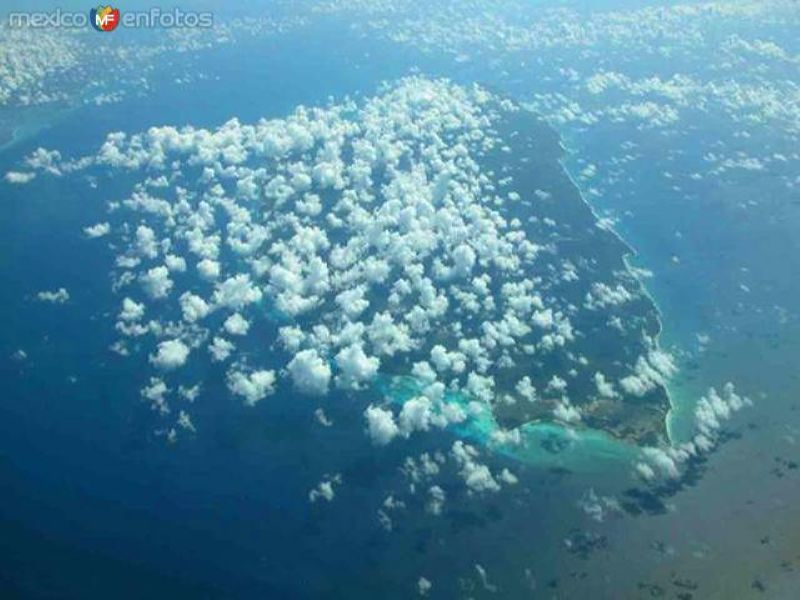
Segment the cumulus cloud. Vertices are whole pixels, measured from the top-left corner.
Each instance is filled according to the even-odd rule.
[[[123,299],[122,308],[119,314],[119,319],[123,321],[132,322],[141,320],[145,313],[145,308],[144,304],[136,302],[130,298],[127,297]]]
[[[70,300],[70,293],[64,288],[59,288],[58,290],[52,291],[42,291],[38,292],[36,297],[40,301],[55,304],[63,304]]]
[[[426,504],[426,510],[433,515],[441,515],[446,499],[446,494],[444,490],[437,485],[432,485],[428,491],[428,500]]]
[[[537,390],[533,385],[530,377],[526,375],[521,378],[517,383],[515,387],[516,392],[524,399],[530,402],[535,402],[537,399]]]
[[[433,587],[431,581],[426,578],[421,576],[418,580],[417,585],[418,592],[420,596],[427,596],[430,591]]]
[[[327,427],[331,427],[333,424],[332,420],[326,415],[325,411],[321,408],[317,408],[314,413],[315,418],[322,426]]]
[[[322,359],[315,349],[307,349],[297,353],[289,363],[287,367],[295,387],[303,393],[311,395],[327,395],[331,378],[331,370],[328,362]]]
[[[183,257],[172,254],[167,254],[164,259],[165,264],[169,271],[181,273],[186,271],[187,266],[186,261]]]
[[[139,254],[143,257],[153,259],[157,257],[159,252],[159,244],[153,229],[145,225],[141,225],[137,227],[135,236],[136,240],[136,248]]]
[[[170,412],[169,406],[166,401],[166,396],[169,392],[169,389],[161,378],[151,377],[148,384],[139,392],[143,399],[147,400],[151,403],[151,407],[162,414],[166,414]]]
[[[354,343],[339,351],[335,358],[336,365],[338,369],[339,373],[336,377],[336,381],[339,386],[346,389],[360,389],[364,383],[371,381],[377,374],[380,364],[380,360],[376,357],[367,356],[360,344]]]
[[[416,431],[427,431],[431,426],[434,417],[431,400],[423,396],[420,396],[409,399],[404,403],[398,418],[400,432],[407,437],[412,433]]]
[[[720,393],[713,387],[697,403],[694,414],[694,424],[695,430],[692,438],[688,441],[678,444],[659,447],[647,447],[642,449],[640,459],[635,465],[635,471],[644,481],[657,482],[667,479],[676,479],[680,477],[687,462],[708,453],[714,448],[725,422],[731,418],[733,414],[752,403],[749,399],[737,393],[733,383],[727,382]]]
[[[594,376],[594,380],[597,391],[600,397],[612,399],[616,397],[617,394],[612,383],[608,381],[602,373],[596,372]]]
[[[214,305],[223,306],[236,310],[239,310],[248,305],[260,301],[262,297],[262,292],[251,280],[250,276],[244,272],[233,276],[218,284],[213,296]]]
[[[619,382],[624,392],[631,395],[640,397],[645,395],[659,385],[664,386],[677,369],[670,355],[660,350],[653,350],[646,356],[640,356],[635,364],[634,373],[623,378]]]
[[[180,296],[180,303],[184,321],[191,323],[204,319],[211,311],[211,307],[207,304],[203,298],[189,292],[186,292]]]
[[[367,422],[369,438],[377,445],[386,445],[392,441],[400,432],[398,427],[394,419],[394,415],[390,410],[371,405],[364,412]]]
[[[590,291],[586,294],[585,306],[590,309],[595,310],[606,308],[612,306],[617,306],[631,301],[635,297],[623,285],[617,284],[613,288],[603,283],[593,283]]]
[[[216,362],[222,362],[228,359],[235,349],[234,344],[224,338],[218,337],[214,337],[208,348],[213,360]]]
[[[243,336],[246,335],[250,327],[250,323],[239,313],[235,313],[226,319],[223,325],[225,330],[231,335]]]
[[[474,447],[459,440],[454,442],[450,452],[452,457],[460,467],[460,474],[470,492],[496,492],[500,490],[500,486],[492,474],[487,466],[477,462],[478,452]]]
[[[182,429],[195,433],[197,432],[196,428],[189,414],[183,410],[180,410],[177,422],[177,425]]]
[[[172,370],[183,366],[187,361],[190,351],[188,346],[178,339],[164,341],[159,343],[157,349],[156,353],[150,356],[150,362],[158,368],[164,370]]]
[[[337,474],[331,477],[327,476],[313,489],[309,493],[309,500],[312,504],[320,500],[324,500],[330,503],[335,497],[335,485],[340,485],[342,481],[341,474]]]
[[[197,268],[198,272],[202,278],[211,281],[216,280],[220,275],[220,265],[218,261],[205,258],[199,262],[198,261]]]
[[[111,231],[111,225],[107,222],[103,222],[90,226],[84,227],[83,231],[86,236],[91,239],[98,238],[108,235]]]
[[[242,397],[246,405],[253,406],[268,396],[274,393],[274,387],[276,380],[275,372],[271,370],[260,370],[247,373],[234,369],[228,372],[227,379],[228,389],[234,394]]]
[[[5,174],[5,179],[8,183],[13,184],[24,184],[28,183],[33,180],[36,176],[36,174],[32,172],[24,172],[10,171]]]
[[[569,424],[578,423],[581,419],[581,413],[579,408],[569,403],[569,402],[565,400],[558,403],[554,409],[553,414],[556,419],[562,422]]]
[[[169,269],[165,266],[158,266],[150,269],[145,273],[140,276],[140,281],[145,292],[153,299],[161,299],[167,297],[172,289],[174,284],[169,275]]]

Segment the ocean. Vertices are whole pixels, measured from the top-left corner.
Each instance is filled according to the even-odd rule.
[[[521,480],[514,493],[483,499],[465,494],[456,481],[443,482],[450,508],[439,519],[425,514],[421,496],[407,496],[408,507],[391,512],[391,533],[377,516],[389,489],[404,493],[408,482],[399,469],[405,458],[449,446],[459,435],[481,445],[475,430],[447,433],[443,440],[417,439],[375,450],[366,441],[362,415],[347,395],[335,393],[324,404],[336,428],[319,429],[307,399],[285,392],[249,409],[230,397],[223,383],[208,383],[192,414],[199,433],[169,446],[138,391],[148,363],[145,353],[122,359],[108,350],[116,338],[111,317],[119,308],[107,275],[114,258],[113,248],[83,239],[82,227],[107,219],[105,202],[125,187],[124,177],[96,190],[74,180],[39,177],[27,186],[3,186],[0,231],[0,303],[6,316],[0,338],[3,396],[0,406],[0,526],[4,560],[0,580],[9,597],[130,597],[405,598],[415,594],[420,575],[433,581],[432,597],[679,597],[748,597],[763,587],[775,597],[789,597],[797,557],[796,470],[797,317],[800,205],[796,194],[767,173],[730,171],[716,180],[690,180],[716,139],[737,140],[744,152],[774,146],[774,152],[792,152],[774,139],[734,138],[730,126],[698,118],[682,123],[683,136],[620,125],[608,128],[556,127],[568,152],[563,164],[595,211],[618,219],[614,228],[637,253],[630,262],[653,273],[642,281],[658,307],[663,327],[660,344],[676,354],[681,369],[670,386],[676,435],[686,435],[694,402],[711,387],[733,381],[755,404],[733,420],[728,438],[702,467],[702,476],[666,498],[638,498],[630,451],[600,435],[583,435],[577,443],[559,427],[543,426],[533,436],[536,449],[555,437],[555,451],[487,454],[492,468],[510,465]],[[58,111],[47,128],[31,130],[0,153],[0,174],[16,168],[20,158],[41,145],[75,157],[94,151],[109,131],[137,132],[162,123],[214,127],[235,116],[244,122],[283,116],[300,104],[315,106],[345,95],[372,95],[382,82],[416,71],[461,82],[480,81],[521,101],[550,84],[526,72],[507,73],[354,36],[339,36],[328,21],[298,38],[289,34],[243,43],[200,55],[175,56],[151,74],[150,91],[113,104]],[[309,504],[306,498],[323,473],[342,473],[335,502]],[[616,182],[610,151],[633,139],[637,157]],[[60,287],[70,290],[69,303],[53,306],[32,301],[38,291]],[[579,177],[588,163],[597,165],[596,183]],[[600,502],[602,521],[592,519],[584,507]],[[176,72],[204,76],[176,86]],[[203,379],[202,366],[190,376]]]

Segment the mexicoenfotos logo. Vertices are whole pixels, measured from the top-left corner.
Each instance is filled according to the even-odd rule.
[[[90,10],[90,21],[93,27],[98,31],[109,32],[114,30],[120,22],[120,11],[110,6],[101,6]]]
[[[9,13],[7,19],[8,27],[14,29],[84,28],[90,25],[99,32],[111,32],[119,27],[137,29],[160,28],[170,29],[183,28],[211,28],[214,24],[214,14],[209,12],[184,11],[179,8],[165,9],[155,7],[148,10],[127,11],[122,15],[120,10],[109,5],[101,5],[86,12],[64,11],[57,9],[50,11],[26,11]]]

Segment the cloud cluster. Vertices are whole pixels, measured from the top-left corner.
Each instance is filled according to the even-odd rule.
[[[714,448],[725,423],[737,412],[752,403],[749,399],[737,393],[733,384],[729,382],[724,385],[721,393],[712,387],[697,403],[694,414],[694,433],[689,441],[664,447],[649,447],[642,450],[641,460],[635,466],[638,475],[648,482],[656,482],[668,479],[676,479],[681,476],[687,463],[708,453]]]
[[[175,431],[194,431],[187,405],[170,411],[167,387],[180,390],[189,362],[199,361],[208,376],[223,378],[230,393],[251,406],[282,390],[319,397],[334,389],[364,400],[360,407],[368,436],[376,446],[483,418],[499,424],[492,443],[519,444],[521,421],[552,420],[571,426],[604,426],[594,415],[618,411],[664,384],[673,367],[635,319],[618,333],[620,343],[645,352],[635,365],[604,358],[593,349],[590,336],[603,334],[607,315],[641,301],[633,274],[618,263],[602,272],[586,248],[569,242],[579,235],[619,248],[611,233],[591,226],[582,232],[546,209],[555,197],[551,189],[532,194],[516,181],[530,171],[522,157],[533,142],[521,107],[478,86],[463,87],[444,80],[409,77],[385,88],[373,98],[298,110],[285,118],[246,124],[234,119],[215,129],[162,126],[131,134],[111,133],[94,155],[70,160],[42,148],[28,159],[32,169],[55,176],[124,172],[137,183],[112,201],[113,227],[93,226],[85,235],[111,237],[109,245],[118,251],[112,275],[114,291],[124,296],[116,324],[121,355],[143,349],[163,386],[147,385],[141,393],[172,420]],[[471,445],[454,445],[450,453],[467,488],[475,492],[496,491],[517,481],[510,471],[491,472]],[[375,400],[374,389],[383,376],[413,379],[415,391],[399,402]],[[445,493],[429,485],[430,511],[441,511]],[[572,209],[586,210],[577,194]],[[503,429],[503,414],[514,425]],[[317,420],[331,424],[323,411]]]
[[[460,469],[460,474],[469,490],[473,492],[495,492],[500,490],[500,485],[487,466],[477,462],[478,452],[474,447],[459,440],[453,443],[451,454],[458,465]]]
[[[11,26],[8,22],[0,23],[0,105],[16,108],[63,102],[77,102],[96,106],[119,101],[130,91],[141,94],[149,90],[149,71],[160,56],[167,54],[177,55],[198,52],[237,43],[256,37],[264,38],[303,27],[309,20],[299,10],[297,14],[259,15],[226,19],[218,14],[213,28],[171,28],[156,40],[148,40],[145,46],[140,40],[99,40],[89,31],[66,28],[36,28]],[[118,66],[112,74],[84,68],[96,55],[102,55]],[[175,80],[178,85],[192,80],[189,76]]]
[[[81,43],[75,36],[52,30],[37,30],[13,29],[5,25],[0,27],[0,106],[39,104],[63,99],[67,95],[55,85],[48,85],[48,81],[57,74],[77,67],[81,58]]]

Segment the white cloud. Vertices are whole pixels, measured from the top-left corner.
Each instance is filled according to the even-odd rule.
[[[183,257],[172,254],[165,255],[164,261],[167,268],[172,272],[177,272],[181,273],[186,271],[187,268],[186,261]]]
[[[335,492],[334,485],[340,485],[342,481],[341,475],[337,474],[332,477],[327,476],[313,489],[309,493],[309,501],[313,503],[321,499],[330,502],[335,498]]]
[[[368,427],[368,433],[373,442],[378,445],[386,445],[394,439],[400,432],[393,415],[391,411],[383,408],[371,405],[365,411]]]
[[[579,422],[581,419],[581,412],[579,408],[570,404],[568,401],[564,400],[557,404],[553,411],[553,414],[556,419],[565,423],[571,424]]]
[[[197,384],[190,387],[186,387],[182,385],[178,387],[178,392],[181,397],[189,402],[193,402],[199,397],[201,389],[201,384]]]
[[[90,226],[84,227],[83,231],[86,236],[91,239],[98,238],[108,235],[111,231],[111,225],[107,222],[103,222]]]
[[[235,313],[226,319],[223,325],[225,330],[231,335],[235,335],[242,336],[246,335],[250,327],[250,323],[239,313]]]
[[[530,402],[533,402],[537,400],[537,392],[531,381],[530,377],[526,375],[519,380],[515,387],[516,392],[524,399]]]
[[[220,265],[217,261],[205,258],[197,264],[198,272],[202,278],[211,281],[216,280],[220,274]]]
[[[136,245],[138,253],[143,257],[153,259],[157,257],[159,252],[159,244],[153,229],[145,225],[139,225],[136,230]]]
[[[214,337],[211,344],[209,344],[208,349],[212,356],[212,360],[216,362],[222,362],[228,359],[235,349],[234,344],[224,338]]]
[[[41,291],[37,293],[37,298],[39,301],[56,304],[63,304],[70,300],[70,296],[68,292],[65,288],[60,288],[55,291]]]
[[[322,408],[317,408],[314,414],[316,419],[322,426],[326,427],[330,427],[334,424],[326,414]]]
[[[159,343],[155,354],[150,356],[150,362],[158,368],[164,370],[172,370],[183,366],[187,361],[190,351],[188,346],[178,339],[164,341]]]
[[[437,379],[437,374],[436,372],[427,361],[415,362],[412,368],[412,375],[426,384],[434,383]]]
[[[186,292],[180,296],[180,303],[184,321],[191,323],[204,319],[211,311],[211,307],[207,304],[203,298],[189,292]]]
[[[598,394],[602,397],[612,399],[618,396],[611,382],[607,381],[604,375],[599,372],[595,372],[594,379]]]
[[[36,176],[36,174],[32,172],[22,172],[10,171],[5,174],[5,179],[8,183],[13,184],[24,184],[28,183],[33,180]]]
[[[363,383],[371,381],[377,374],[380,364],[380,360],[376,357],[370,357],[366,355],[361,345],[354,343],[349,346],[339,351],[335,358],[336,365],[340,373],[336,377],[337,385],[346,389],[360,389]]]
[[[488,467],[476,461],[478,454],[477,450],[473,447],[457,439],[453,444],[451,451],[451,455],[460,467],[460,474],[470,492],[496,492],[500,490],[500,486],[492,475]]]
[[[586,294],[585,306],[592,310],[597,310],[613,306],[617,306],[631,301],[634,297],[623,285],[617,284],[613,288],[603,283],[594,283],[591,287],[591,291]]]
[[[241,273],[227,279],[223,282],[218,284],[213,296],[214,304],[218,306],[224,306],[235,310],[239,310],[249,304],[259,302],[262,297],[262,292],[251,280],[249,275],[245,273]]]
[[[398,418],[400,432],[405,436],[407,436],[416,431],[427,431],[430,427],[433,419],[432,404],[430,400],[423,396],[420,396],[409,399],[404,403]]]
[[[446,495],[443,489],[437,485],[434,485],[429,488],[428,492],[429,498],[426,504],[426,510],[432,514],[437,515],[441,514],[446,500]]]
[[[173,287],[173,282],[169,277],[169,269],[165,266],[158,266],[150,269],[140,277],[140,281],[145,292],[153,299],[160,299],[168,296]]]
[[[130,322],[139,321],[144,316],[145,310],[144,304],[138,303],[127,297],[123,299],[121,312],[119,314],[119,320]]]
[[[506,468],[502,468],[499,478],[502,482],[509,485],[513,485],[517,484],[519,480],[516,475],[515,475],[510,471]]]
[[[432,583],[428,579],[424,577],[420,577],[417,583],[417,587],[419,595],[425,596],[429,593],[432,588]]]
[[[646,482],[658,482],[664,479],[675,479],[680,477],[685,464],[691,459],[709,452],[714,448],[725,421],[731,418],[732,414],[753,403],[746,397],[740,396],[730,382],[724,386],[721,394],[712,387],[698,402],[695,409],[695,433],[690,441],[675,445],[659,447],[647,447],[642,449],[640,461],[635,464],[636,471]]]
[[[179,427],[185,430],[190,431],[195,434],[197,431],[191,419],[190,415],[183,410],[180,409],[177,423]]]
[[[276,380],[275,372],[271,370],[262,370],[246,373],[236,370],[230,370],[227,377],[228,389],[234,394],[243,397],[246,405],[252,406],[268,396],[274,393],[274,387]]]
[[[362,286],[356,288],[344,291],[337,295],[336,300],[342,311],[351,319],[357,318],[369,305],[369,301],[364,298],[366,288]]]
[[[548,382],[546,387],[546,391],[551,393],[564,394],[567,389],[567,382],[562,378],[557,375],[553,375]]]
[[[307,349],[297,353],[289,363],[287,367],[295,387],[303,393],[314,395],[323,395],[327,394],[331,377],[331,370],[329,364],[321,358],[315,349]]]
[[[713,444],[724,422],[731,418],[734,413],[751,404],[749,399],[741,396],[737,393],[733,384],[729,382],[723,387],[721,395],[715,388],[710,388],[708,392],[698,403],[695,409],[695,423],[699,435],[707,445]]]
[[[169,407],[164,396],[169,393],[169,389],[161,378],[151,377],[148,385],[143,388],[140,392],[141,396],[150,402],[153,409],[163,414],[169,413]]]
[[[480,375],[474,372],[468,374],[467,383],[467,390],[476,398],[485,402],[490,403],[494,398],[494,378],[491,376],[486,376]]]
[[[667,380],[674,374],[677,369],[670,355],[660,350],[651,350],[647,356],[639,356],[634,367],[634,374],[626,376],[619,383],[625,393],[639,397],[643,396],[660,385],[666,385]]]
[[[456,373],[460,373],[464,371],[466,364],[466,358],[461,352],[449,352],[444,346],[437,344],[431,350],[431,361],[439,372],[444,372],[452,370]]]

